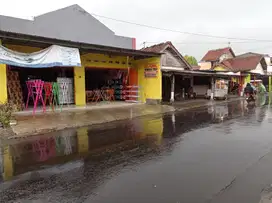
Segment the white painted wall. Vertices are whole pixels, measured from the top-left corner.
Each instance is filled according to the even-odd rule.
[[[255,69],[250,71],[252,73],[254,73],[264,75],[264,71],[260,62]]]
[[[221,62],[226,59],[233,58],[233,57],[231,53],[225,53],[227,54],[223,54],[219,59],[219,62]]]
[[[199,62],[198,65],[200,66],[200,70],[210,70],[211,68],[211,62]]]
[[[271,61],[270,57],[266,56],[264,58],[266,62],[267,66],[271,66],[272,64],[271,65]]]

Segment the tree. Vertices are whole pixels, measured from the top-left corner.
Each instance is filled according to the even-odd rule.
[[[191,65],[198,65],[198,63],[195,57],[186,55],[184,57],[187,62]]]

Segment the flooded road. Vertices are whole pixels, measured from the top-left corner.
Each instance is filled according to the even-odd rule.
[[[272,184],[272,109],[266,100],[255,108],[247,108],[243,101],[239,101],[162,116],[147,117],[88,128],[83,128],[58,132],[42,136],[10,141],[2,146],[0,154],[0,202],[50,202],[133,203],[145,202],[150,203],[219,203],[258,203],[263,189]]]

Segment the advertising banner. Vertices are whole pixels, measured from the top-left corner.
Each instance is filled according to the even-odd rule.
[[[5,64],[15,66],[30,68],[41,68],[56,67],[54,66],[61,67],[66,67],[81,66],[81,63],[79,51],[77,48],[72,48],[55,45],[53,45],[49,47],[40,51],[31,53],[23,53],[14,51],[6,48],[7,47],[0,46],[0,64]]]

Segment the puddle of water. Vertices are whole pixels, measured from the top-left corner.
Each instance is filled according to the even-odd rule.
[[[201,108],[196,111],[187,111],[183,113],[173,114],[169,116],[147,117],[131,120],[133,121],[111,123],[95,127],[95,129],[86,127],[77,129],[67,130],[51,133],[50,134],[15,140],[1,148],[0,153],[0,168],[5,177],[1,177],[8,180],[13,177],[27,172],[41,169],[79,159],[90,156],[102,155],[131,150],[136,150],[141,146],[148,148],[155,146],[159,146],[164,138],[179,136],[188,131],[208,125],[213,122],[221,122],[225,119],[229,119],[237,114],[239,116],[245,112],[244,103],[226,104],[218,106],[213,106],[208,108]]]
[[[49,134],[11,141],[3,146],[0,151],[0,183],[3,187],[5,192],[12,192],[12,184],[17,185],[15,192],[29,185],[32,187],[41,187],[38,182],[41,180],[46,181],[50,180],[53,184],[60,184],[63,178],[55,183],[54,181],[65,174],[69,173],[69,180],[72,184],[73,179],[85,181],[93,181],[92,187],[95,188],[111,176],[116,176],[122,170],[129,166],[135,170],[148,160],[158,160],[163,157],[170,156],[176,150],[180,148],[185,135],[192,131],[199,132],[203,129],[208,129],[209,126],[214,125],[212,135],[222,132],[224,135],[231,134],[233,129],[229,127],[233,119],[246,128],[249,126],[259,126],[266,119],[268,119],[271,111],[268,107],[248,109],[243,101],[239,101],[210,107],[162,116],[149,117],[145,117],[132,120],[106,124],[95,128],[82,128],[62,131]],[[30,196],[29,192],[22,192],[24,197]],[[5,195],[5,201],[14,200]],[[202,142],[210,142],[210,140],[202,140]],[[45,187],[51,187],[48,182]],[[64,179],[68,181],[67,176]]]

